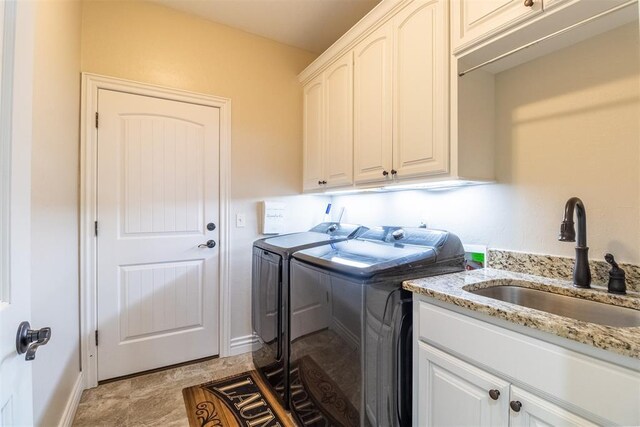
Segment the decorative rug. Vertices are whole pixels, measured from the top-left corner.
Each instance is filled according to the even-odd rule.
[[[182,389],[190,427],[212,427],[216,426],[229,427],[251,426],[272,427],[291,427],[295,426],[281,406],[277,402],[276,398],[271,394],[257,371],[250,371],[241,374]]]

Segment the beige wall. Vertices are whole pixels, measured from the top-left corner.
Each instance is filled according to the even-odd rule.
[[[314,54],[156,5],[143,2],[86,1],[83,10],[82,41],[82,71],[95,73],[226,97],[232,99],[233,171],[233,198],[259,197],[265,194],[275,195],[290,194],[300,191],[301,163],[301,89],[295,75],[315,58]]]
[[[315,58],[314,54],[156,5],[144,2],[85,1],[83,9],[82,36],[82,71],[111,76],[226,97],[232,99],[232,138],[231,211],[232,217],[231,274],[232,338],[250,334],[250,280],[251,242],[259,237],[257,229],[257,200],[277,198],[289,202],[290,229],[309,228],[314,220],[321,218],[323,198],[288,197],[301,191],[302,91],[296,75]],[[246,213],[247,228],[235,228],[235,213]]]
[[[47,326],[52,327],[52,338],[47,346],[39,349],[33,364],[33,396],[34,418],[36,425],[57,425],[79,374],[79,318],[78,255],[78,160],[79,146],[80,48],[81,5],[79,1],[42,2],[36,2],[36,27],[35,42],[32,166],[32,312],[31,325],[37,328]]]
[[[440,192],[416,191],[334,198],[335,207],[346,206],[346,220],[375,224],[417,225],[423,219],[432,227],[447,229],[457,233],[467,243],[487,244],[491,247],[547,254],[574,256],[574,244],[557,242],[557,238],[566,200],[572,196],[580,196],[586,204],[588,224],[588,241],[591,257],[601,259],[606,251],[612,252],[622,261],[640,263],[639,195],[640,143],[640,71],[638,29],[636,22],[547,56],[496,75],[496,170],[497,184]]]

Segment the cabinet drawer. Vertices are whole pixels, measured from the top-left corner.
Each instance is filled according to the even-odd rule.
[[[592,358],[568,349],[511,331],[428,303],[417,298],[418,307],[417,332],[419,339],[461,356],[481,368],[485,368],[538,390],[543,394],[559,399],[578,408],[582,408],[597,416],[616,424],[627,425],[640,425],[640,406],[636,403],[640,392],[640,373],[635,371]]]

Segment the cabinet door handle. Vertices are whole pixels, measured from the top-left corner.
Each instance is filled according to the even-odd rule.
[[[392,175],[396,175],[397,173],[397,171],[393,169],[392,168],[391,173]]]
[[[511,401],[510,404],[510,408],[515,412],[519,412],[521,409],[522,405],[520,401]]]
[[[496,389],[492,389],[490,390],[489,391],[489,396],[494,400],[498,400],[498,399],[500,395],[500,391]]]
[[[524,2],[524,6],[528,7],[532,7],[534,3],[534,0],[525,0]]]
[[[318,182],[318,185],[322,185],[322,181],[320,179]]]
[[[382,172],[382,175],[386,177],[387,176],[389,175],[389,172],[385,170]]]

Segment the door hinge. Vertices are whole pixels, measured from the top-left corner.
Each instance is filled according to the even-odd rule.
[[[95,127],[98,128],[99,124],[99,114],[97,111],[95,114]]]
[[[95,344],[97,348],[98,345],[98,330],[95,330]]]
[[[94,232],[96,238],[98,235],[98,222],[96,221],[94,221]]]

